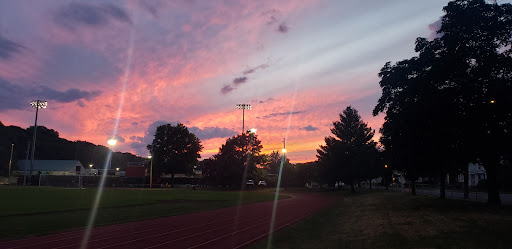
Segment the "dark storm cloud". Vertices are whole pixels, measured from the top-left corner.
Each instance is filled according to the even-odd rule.
[[[73,88],[65,91],[59,91],[43,85],[34,87],[28,87],[16,84],[13,84],[5,80],[0,78],[0,111],[15,109],[19,110],[26,109],[31,100],[36,99],[40,99],[62,103],[68,103],[79,100],[78,105],[84,104],[82,100],[92,100],[101,94],[101,91],[85,91]]]
[[[262,64],[258,66],[251,68],[248,69],[242,72],[244,73],[242,74],[247,75],[253,73],[254,73],[258,70],[261,69],[265,69],[269,67],[269,65],[267,62],[266,64]]]
[[[304,130],[309,132],[311,131],[315,131],[319,129],[320,128],[315,127],[311,125],[309,125],[307,126],[299,129]]]
[[[189,131],[195,134],[198,138],[202,140],[206,140],[214,138],[221,138],[230,137],[238,133],[232,129],[216,127],[205,127],[202,129],[194,126],[189,128]]]
[[[6,60],[12,58],[16,53],[20,53],[24,47],[21,45],[8,39],[1,34],[0,35],[0,59],[4,59]]]
[[[272,113],[263,117],[263,118],[267,119],[265,118],[271,118],[279,116],[291,115],[295,115],[305,113],[305,111],[296,111],[292,112],[288,112],[276,113]]]
[[[278,27],[277,31],[283,33],[287,33],[289,31],[289,27],[285,24],[287,23],[282,22],[284,23],[281,23]]]
[[[240,77],[233,79],[232,83],[236,86],[247,82],[248,80],[248,78],[244,76],[245,77]]]
[[[234,90],[236,88],[234,88],[229,85],[226,85],[221,88],[221,93],[225,95]]]
[[[55,22],[65,28],[69,29],[73,29],[78,26],[101,27],[108,25],[111,20],[113,19],[124,23],[131,24],[132,22],[128,14],[124,10],[117,6],[112,4],[107,4],[95,5],[87,3],[70,3],[59,8],[54,17]]]

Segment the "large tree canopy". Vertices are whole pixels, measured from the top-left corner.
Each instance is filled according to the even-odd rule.
[[[381,130],[382,136],[381,141],[387,150],[391,150],[394,163],[405,169],[412,179],[425,172],[432,169],[443,179],[444,174],[456,167],[467,167],[467,163],[477,161],[483,164],[487,171],[489,180],[489,203],[500,203],[496,179],[501,159],[508,153],[505,142],[511,138],[512,113],[510,93],[512,92],[512,60],[511,56],[512,32],[512,6],[508,4],[488,4],[483,0],[457,0],[451,2],[443,9],[445,13],[439,33],[440,37],[430,41],[424,38],[417,38],[415,51],[420,55],[391,65],[388,61],[379,73],[382,95],[372,114],[386,113],[385,122]]]
[[[376,143],[372,140],[374,132],[367,124],[363,122],[357,111],[349,106],[339,115],[341,120],[333,122],[334,127],[330,130],[336,137],[329,136],[325,138],[326,145],[320,146],[317,157],[320,163],[326,167],[326,172],[330,179],[328,179],[330,182],[342,180],[350,184],[354,193],[354,181],[364,179],[365,172],[372,166],[374,162],[372,158],[377,156],[376,149]]]
[[[257,134],[247,133],[234,136],[228,139],[225,144],[221,146],[218,153],[211,157],[209,161],[205,165],[203,172],[210,181],[223,186],[238,186],[242,185],[245,179],[253,179],[256,173],[256,165],[262,163],[262,156],[259,155],[262,148],[261,141],[257,138]]]
[[[198,159],[203,148],[199,139],[194,134],[189,132],[187,128],[183,124],[179,123],[177,125],[167,124],[157,127],[154,140],[151,145],[146,146],[153,156],[153,168],[157,173],[162,173],[171,174],[173,178],[175,173],[183,173],[189,175],[193,173],[193,166],[198,165]]]

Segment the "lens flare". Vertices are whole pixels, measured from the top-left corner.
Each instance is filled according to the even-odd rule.
[[[267,249],[269,249],[272,247],[273,229],[274,231],[276,212],[277,214],[277,205],[280,189],[280,185],[281,183],[283,166],[285,161],[285,149],[283,149],[283,155],[281,159],[281,162],[279,170],[278,178],[274,200],[272,212],[271,221],[269,229],[269,235],[267,245]],[[297,89],[296,87],[295,89],[290,110],[288,117],[288,124],[286,133],[285,140],[288,140],[288,136],[290,128],[292,115],[294,108],[295,101],[296,97]]]
[[[100,181],[95,198],[89,217],[82,241],[81,246],[82,249],[87,249],[88,242],[94,223],[97,213],[98,208],[104,188],[107,173],[110,160],[112,156],[112,150],[109,151],[106,162],[103,168],[103,174]],[[130,37],[124,74],[119,106],[116,119],[112,137],[116,137],[118,129],[124,102],[126,88],[128,80],[130,76],[131,70],[131,64],[133,52],[134,42],[134,29],[132,29],[130,33]],[[109,144],[112,146],[113,141],[109,140]]]

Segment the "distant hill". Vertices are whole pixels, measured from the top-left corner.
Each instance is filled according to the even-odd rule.
[[[43,126],[37,126],[37,135],[35,157],[36,160],[79,160],[87,168],[89,164],[93,164],[93,168],[102,168],[105,164],[109,148],[84,141],[70,141],[59,137],[59,133],[53,129],[49,129]],[[11,144],[14,144],[13,163],[13,169],[17,169],[16,162],[21,159],[26,159],[28,146],[31,142],[33,134],[33,126],[25,129],[15,126],[6,126],[0,121],[0,175],[7,175],[8,171],[9,158],[11,149]],[[128,162],[145,162],[145,159],[130,153],[114,152],[112,160],[112,168],[120,167],[123,171],[127,166]]]

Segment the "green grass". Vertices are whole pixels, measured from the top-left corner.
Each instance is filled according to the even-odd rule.
[[[371,192],[352,194],[338,191],[338,195],[343,195],[344,199],[332,207],[318,213],[274,234],[272,248],[509,248],[512,243],[512,237],[510,233],[512,226],[512,209],[508,207],[489,207],[485,204],[452,200],[441,200],[434,197],[419,196],[413,197],[402,193]],[[250,248],[266,248],[267,240],[263,238]]]
[[[70,189],[43,187],[1,187],[0,192],[0,197],[2,201],[0,207],[0,225],[0,240],[52,233],[65,230],[84,227],[87,221],[93,201],[96,195],[96,189]],[[102,197],[95,224],[97,226],[158,217],[175,215],[232,206],[241,204],[273,200],[274,192],[270,190],[241,192],[231,191],[206,191],[178,189],[105,189]]]

